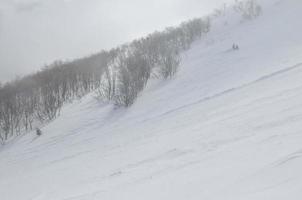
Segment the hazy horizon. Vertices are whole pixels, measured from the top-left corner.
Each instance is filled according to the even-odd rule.
[[[57,60],[68,60],[81,57],[86,56],[104,49],[108,49],[142,36],[157,30],[161,30],[168,26],[176,25],[183,21],[191,18],[204,16],[225,2],[232,2],[232,0],[156,0],[151,2],[142,0],[131,0],[126,2],[121,0],[106,1],[100,0],[1,0],[0,5],[0,82],[5,82],[13,79],[17,76],[22,76],[38,70],[45,65]]]

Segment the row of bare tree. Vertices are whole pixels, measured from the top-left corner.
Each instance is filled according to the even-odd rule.
[[[180,56],[180,52],[189,48],[193,41],[198,39],[209,31],[210,27],[210,23],[209,19],[195,19],[182,24],[178,27],[174,28],[169,28],[162,32],[155,32],[142,39],[133,41],[133,42],[111,51],[111,57],[108,61],[101,79],[101,84],[98,90],[99,97],[103,100],[112,101],[117,105],[130,106],[135,100],[140,91],[142,91],[151,77],[167,79],[172,77],[176,73],[181,60]]]
[[[64,103],[69,102],[86,94],[92,91],[97,91],[98,97],[104,101],[109,101],[119,106],[129,106],[133,104],[138,95],[144,88],[151,77],[161,78],[166,79],[172,77],[177,71],[180,61],[180,52],[189,48],[193,41],[198,39],[209,31],[211,22],[207,19],[195,19],[186,22],[177,27],[169,28],[162,32],[156,32],[146,37],[121,46],[109,51],[103,51],[97,54],[70,62],[57,62],[44,68],[36,73],[0,86],[0,140],[3,142],[10,138],[20,134],[22,132],[33,129],[37,124],[41,124],[54,119],[58,116]]]

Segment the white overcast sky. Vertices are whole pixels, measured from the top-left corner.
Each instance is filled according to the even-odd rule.
[[[0,0],[0,81],[3,82],[10,80],[16,77],[36,71],[46,64],[59,59],[63,60],[81,57],[97,52],[102,49],[108,49],[156,30],[160,30],[167,26],[175,25],[186,19],[203,16],[211,11],[225,2],[231,2],[234,0]]]

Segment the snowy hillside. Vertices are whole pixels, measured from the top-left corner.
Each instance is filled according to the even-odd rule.
[[[125,109],[116,109],[112,106],[103,104],[97,101],[92,94],[72,104],[65,106],[60,117],[43,128],[43,135],[37,138],[34,133],[26,135],[0,149],[0,200],[89,200],[93,199],[112,200],[153,200],[157,199],[190,200],[253,200],[257,199],[292,200],[300,200],[302,195],[302,52],[301,0],[273,0],[265,2],[262,16],[252,21],[240,22],[236,15],[217,18],[210,35],[195,43],[191,49],[183,54],[183,61],[176,77],[168,81],[151,81],[132,107]],[[233,42],[240,46],[239,52],[231,49]]]

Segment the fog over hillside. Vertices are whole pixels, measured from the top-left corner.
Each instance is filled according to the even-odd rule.
[[[203,16],[225,2],[230,2],[230,0],[156,0],[152,1],[142,0],[115,0],[111,1],[103,0],[0,0],[0,81],[4,82],[12,79],[16,76],[30,73],[39,69],[44,65],[59,59],[63,60],[81,57],[100,51],[102,49],[107,49],[154,31],[155,30],[160,30],[167,26],[175,25],[186,19],[196,16]]]

